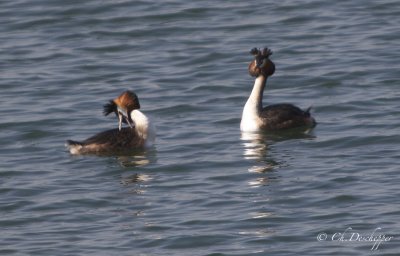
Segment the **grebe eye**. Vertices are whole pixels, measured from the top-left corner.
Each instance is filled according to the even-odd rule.
[[[260,68],[264,68],[265,67],[267,63],[267,59],[264,58],[264,60],[263,58],[260,66]]]

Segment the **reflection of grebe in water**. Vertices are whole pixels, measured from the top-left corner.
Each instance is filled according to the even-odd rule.
[[[241,138],[243,149],[243,155],[244,159],[249,160],[255,164],[247,170],[251,172],[263,173],[272,171],[287,165],[285,158],[280,159],[275,154],[271,152],[271,148],[275,145],[274,144],[279,142],[294,139],[305,139],[310,140],[315,138],[315,136],[311,134],[302,132],[292,131],[294,132],[288,131],[284,132],[274,133],[252,132],[241,132]]]
[[[138,98],[134,92],[126,91],[121,95],[104,106],[104,114],[107,115],[113,112],[119,117],[119,128],[105,131],[97,134],[81,142],[68,140],[66,144],[71,154],[90,154],[115,153],[128,151],[152,146],[155,140],[155,131],[149,119],[139,110],[140,106]],[[126,127],[122,128],[122,122],[128,123],[130,127]]]
[[[241,139],[243,147],[243,156],[246,160],[250,160],[251,164],[252,165],[248,167],[247,172],[255,174],[248,182],[251,187],[258,187],[266,185],[273,181],[278,179],[277,173],[275,171],[285,163],[276,161],[269,151],[270,141],[265,136],[265,134],[259,133],[242,132]]]
[[[291,104],[275,104],[263,108],[262,103],[263,92],[266,84],[267,78],[275,73],[275,65],[268,57],[273,53],[267,48],[260,50],[255,48],[250,51],[256,58],[249,65],[249,71],[250,75],[256,77],[252,91],[244,107],[242,117],[240,128],[244,132],[271,131],[280,131],[295,128],[313,128],[316,124],[315,119],[310,114],[310,108],[304,111],[297,107]]]

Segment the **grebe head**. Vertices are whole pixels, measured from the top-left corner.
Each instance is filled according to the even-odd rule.
[[[274,74],[275,70],[275,65],[269,58],[272,54],[271,50],[267,48],[262,49],[262,50],[255,48],[253,48],[250,52],[255,58],[249,65],[249,74],[252,76],[257,77],[261,75],[263,75],[266,77],[271,76]]]
[[[119,128],[121,131],[122,123],[123,122],[128,123],[129,126],[133,128],[134,127],[134,123],[132,120],[131,115],[130,115],[133,110],[140,109],[140,104],[137,95],[133,92],[128,90],[124,92],[119,96],[113,100],[110,100],[109,104],[104,105],[104,109],[103,112],[106,116],[111,113],[115,113],[118,116],[119,120]]]

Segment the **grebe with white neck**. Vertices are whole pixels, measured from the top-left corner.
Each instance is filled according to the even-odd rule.
[[[271,131],[277,131],[288,130],[294,128],[307,128],[307,129],[315,127],[316,123],[315,119],[310,114],[310,108],[303,110],[291,104],[284,103],[271,105],[264,107],[262,103],[263,93],[266,83],[268,77],[273,75],[275,71],[275,64],[268,57],[273,54],[270,49],[266,48],[261,50],[254,48],[250,52],[255,58],[249,65],[249,75],[256,77],[254,85],[250,95],[244,107],[240,127],[241,131],[246,132]]]
[[[87,154],[118,153],[141,148],[151,147],[155,141],[155,130],[149,118],[139,110],[140,106],[137,95],[131,91],[124,91],[121,95],[104,106],[104,115],[108,115],[114,112],[118,118],[118,128],[101,132],[81,142],[69,140],[67,141],[66,145],[72,155]],[[122,122],[127,123],[130,127],[122,127]]]

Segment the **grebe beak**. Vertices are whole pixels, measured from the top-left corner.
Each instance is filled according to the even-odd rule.
[[[122,122],[125,117],[119,110],[118,112],[118,118],[119,122],[118,123],[119,131],[121,131],[122,126]]]
[[[134,121],[133,123],[133,119],[132,121],[131,119],[124,116],[125,118],[125,120],[128,124],[130,128],[134,128],[135,126]]]
[[[129,117],[127,112],[123,109],[119,107],[118,108],[118,116],[119,124],[118,122],[119,131],[121,131],[122,126],[122,122],[124,121],[131,127],[129,128],[134,128],[135,126],[133,122]]]

